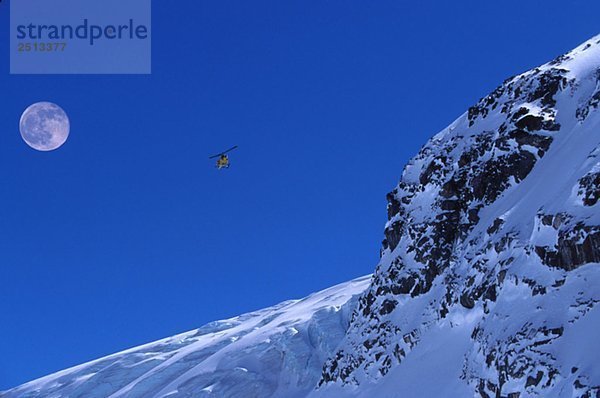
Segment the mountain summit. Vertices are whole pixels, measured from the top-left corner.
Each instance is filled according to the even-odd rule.
[[[440,133],[434,136],[407,165],[398,186],[388,195],[388,218],[380,261],[372,277],[355,280],[296,301],[207,325],[197,330],[72,368],[0,394],[0,398],[47,398],[312,397],[474,397],[487,398],[564,397],[591,398],[600,396],[600,368],[596,357],[600,351],[600,311],[600,204],[600,35],[544,65],[507,80]]]

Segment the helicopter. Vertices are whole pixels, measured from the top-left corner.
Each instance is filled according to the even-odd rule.
[[[218,154],[209,157],[209,159],[211,159],[218,158],[216,162],[216,168],[220,170],[224,168],[229,168],[230,166],[229,158],[227,154],[228,153],[238,148],[238,146],[236,145]]]

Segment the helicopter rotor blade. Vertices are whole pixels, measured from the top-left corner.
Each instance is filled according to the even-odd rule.
[[[211,159],[219,157],[229,152],[238,148],[238,146],[237,145],[230,148],[225,151],[213,156],[210,156],[209,159]]]
[[[236,145],[232,147],[221,153],[221,154],[225,154],[238,148],[238,146]]]

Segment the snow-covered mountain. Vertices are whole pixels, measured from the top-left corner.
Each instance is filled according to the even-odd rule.
[[[600,35],[561,57],[507,81],[441,132],[433,137],[408,164],[397,187],[388,195],[388,216],[381,258],[373,276],[352,281],[296,301],[208,325],[193,331],[66,370],[0,394],[0,398],[46,398],[315,397],[424,398],[435,397],[524,398],[529,397],[600,398],[600,311],[600,129]]]
[[[396,387],[394,395],[372,393],[365,396],[458,397],[597,397],[600,393],[600,313],[596,305],[600,300],[600,204],[600,35],[561,57],[505,82],[440,133],[433,137],[407,165],[398,187],[388,195],[388,215],[381,261],[351,320],[351,326],[335,356],[325,366],[317,396],[353,396],[379,384]]]
[[[240,397],[305,397],[318,382],[324,361],[332,355],[347,330],[349,317],[360,294],[368,287],[370,277],[364,277],[325,290],[301,300],[288,301],[272,307],[230,319],[211,323],[198,329],[116,354],[36,380],[0,395],[3,398],[121,398]]]

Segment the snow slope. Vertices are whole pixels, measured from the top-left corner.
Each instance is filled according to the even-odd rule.
[[[440,133],[434,136],[407,165],[398,186],[388,195],[388,219],[380,262],[371,278],[362,278],[295,301],[208,325],[197,330],[111,356],[48,376],[1,394],[0,398],[108,398],[219,397],[451,398],[464,397],[487,398],[600,398],[599,331],[600,323],[600,167],[600,35],[552,62],[507,80]]]
[[[356,296],[367,288],[370,277],[364,277],[325,290],[301,300],[288,301],[269,308],[230,319],[211,323],[195,330],[116,354],[36,380],[1,394],[1,398],[100,398],[259,397],[303,397],[317,384],[324,360],[332,354],[347,329],[349,314],[356,303]]]

